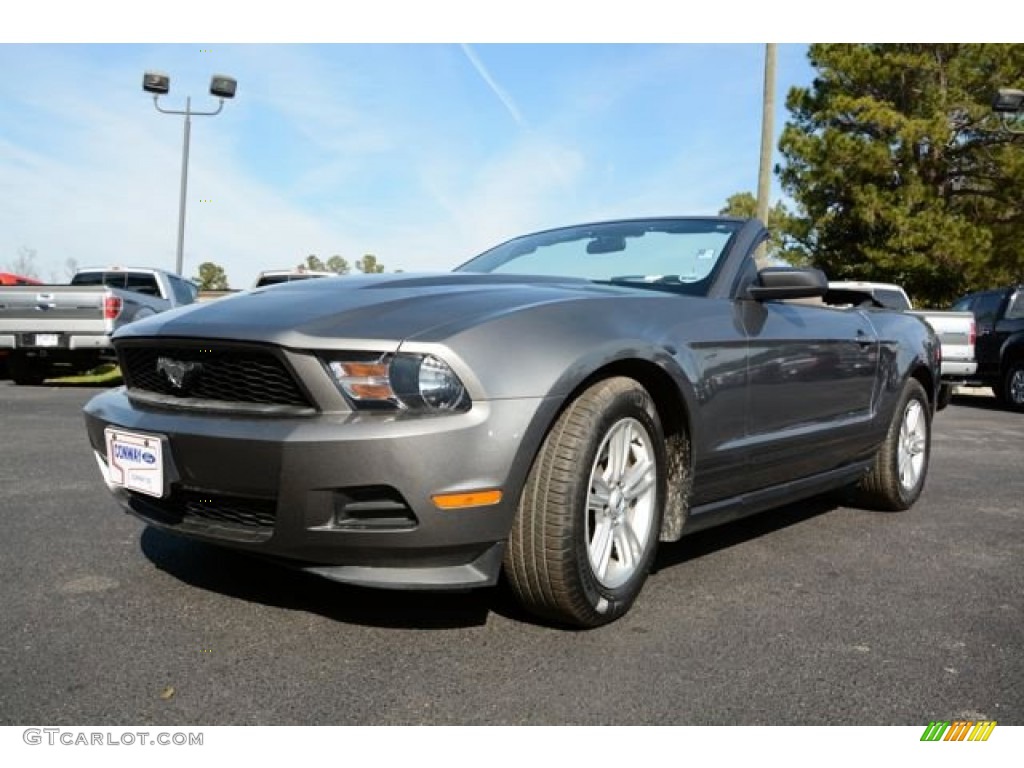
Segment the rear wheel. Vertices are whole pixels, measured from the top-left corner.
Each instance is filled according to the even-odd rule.
[[[949,406],[952,400],[954,389],[952,385],[947,383],[943,383],[940,388],[937,401],[937,408],[940,410],[944,409]]]
[[[665,485],[665,452],[663,431],[653,402],[646,390],[633,379],[616,377],[594,384],[571,403],[550,430],[527,478],[503,564],[510,586],[526,608],[539,616],[575,626],[592,627],[611,622],[628,611],[646,579],[653,560],[661,524]]]
[[[867,506],[890,511],[902,511],[912,506],[922,492],[929,463],[931,434],[930,409],[926,393],[922,385],[913,378],[905,383],[900,399],[894,412],[886,438],[877,453],[872,468],[859,484],[860,501]]]
[[[9,357],[9,376],[16,385],[38,385],[44,381],[48,372],[48,367],[36,358],[31,358],[23,354],[15,353]]]
[[[1010,364],[1003,379],[1003,383],[999,393],[1001,399],[1006,405],[1015,410],[1024,411],[1024,361],[1016,361]]]

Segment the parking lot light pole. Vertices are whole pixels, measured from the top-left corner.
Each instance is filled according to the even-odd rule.
[[[1024,134],[1024,130],[1021,126],[1022,119],[1024,119],[1024,91],[1018,89],[1000,88],[993,100],[992,109],[1000,117],[1003,130],[1009,133],[1019,135]]]
[[[191,106],[191,96],[186,97],[185,110],[165,109],[159,105],[159,96],[168,94],[170,86],[170,77],[164,73],[148,71],[144,74],[143,88],[147,93],[152,93],[154,106],[159,113],[185,116],[184,127],[180,190],[178,234],[176,256],[176,274],[183,275],[183,257],[187,188],[187,182],[190,142],[191,118],[195,116],[215,116],[222,111],[225,100],[234,98],[237,87],[236,79],[222,75],[214,75],[211,79],[210,94],[219,98],[218,107],[212,111],[192,111]]]

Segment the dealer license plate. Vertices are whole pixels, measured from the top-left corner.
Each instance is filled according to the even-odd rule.
[[[108,478],[112,484],[160,498],[164,495],[164,468],[163,447],[161,437],[127,432],[107,427],[105,431],[107,458]]]

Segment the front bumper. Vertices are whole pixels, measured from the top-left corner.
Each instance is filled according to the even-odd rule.
[[[153,407],[131,401],[122,387],[97,396],[85,408],[87,431],[105,480],[107,426],[163,438],[165,463],[165,496],[157,499],[111,485],[114,496],[129,511],[156,527],[273,558],[338,581],[376,586],[441,589],[486,586],[495,583],[524,478],[548,420],[557,404],[538,398],[476,402],[467,413],[428,417],[387,414],[342,413],[286,417],[202,413]],[[432,495],[500,488],[503,498],[495,505],[441,511],[432,500]]]

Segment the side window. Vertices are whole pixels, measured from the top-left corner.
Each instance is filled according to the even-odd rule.
[[[902,311],[911,309],[911,305],[908,299],[904,293],[900,291],[889,289],[877,289],[875,292],[875,297],[883,307]]]
[[[972,308],[978,323],[992,323],[994,322],[1002,300],[1002,292],[988,292],[978,296]]]
[[[198,289],[190,282],[174,277],[168,277],[177,304],[189,304],[194,302],[198,293]]]
[[[969,311],[974,297],[972,296],[968,296],[956,302],[952,307],[952,311]]]
[[[128,273],[125,277],[125,287],[127,290],[150,296],[160,296],[159,287],[155,276],[151,274],[137,273]]]
[[[1011,301],[1005,315],[1005,319],[1024,319],[1024,289],[1018,289]]]
[[[126,287],[126,275],[122,272],[108,272],[103,274],[102,279],[103,284],[109,287],[123,289]]]
[[[78,272],[73,277],[70,284],[79,286],[98,285],[103,284],[103,272]]]

